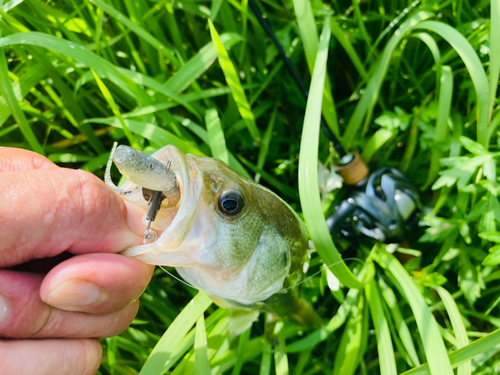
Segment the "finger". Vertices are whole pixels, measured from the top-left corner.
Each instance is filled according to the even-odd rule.
[[[102,354],[102,348],[98,341],[93,339],[54,339],[50,340],[0,340],[0,352],[1,374],[42,375],[94,375],[99,368]]]
[[[52,307],[43,302],[39,296],[39,292],[43,276],[28,273],[8,271],[0,271],[0,337],[15,338],[71,338],[110,337],[121,333],[128,327],[134,318],[138,308],[138,301],[117,312],[104,315],[96,315],[79,312],[69,312]]]
[[[86,254],[76,256],[59,264],[47,274],[42,283],[40,291],[41,298],[44,302],[60,309],[72,311],[81,311],[96,314],[104,314],[119,311],[138,299],[146,287],[154,271],[154,267],[124,256],[115,254]]]
[[[128,205],[100,180],[92,174],[83,171],[60,168],[48,170],[34,170],[2,172],[0,183],[0,227],[3,233],[8,233],[0,244],[0,267],[7,267],[37,258],[51,257],[67,250],[72,253],[101,252],[117,252],[142,242],[142,211],[134,205]]]
[[[5,171],[36,169],[52,169],[59,168],[58,166],[46,158],[32,151],[14,148],[4,147],[0,147],[0,172]]]

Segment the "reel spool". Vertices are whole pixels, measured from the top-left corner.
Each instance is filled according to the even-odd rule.
[[[354,155],[352,161],[338,167],[338,171],[348,185],[353,186],[349,197],[337,206],[335,212],[325,221],[332,237],[338,236],[346,239],[352,243],[357,243],[363,239],[385,243],[399,243],[416,238],[421,206],[419,190],[404,174],[395,168],[383,167],[376,170],[368,176],[368,169],[358,155]]]

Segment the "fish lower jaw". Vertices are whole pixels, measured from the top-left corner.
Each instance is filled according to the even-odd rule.
[[[266,300],[273,295],[283,290],[283,285],[285,277],[280,278],[268,285],[261,288],[257,289],[253,283],[248,281],[246,273],[244,271],[237,277],[231,280],[215,280],[213,276],[208,275],[201,267],[194,266],[194,267],[176,268],[177,272],[188,282],[198,287],[209,295],[221,300],[225,301],[230,304],[232,302],[243,305],[251,305],[262,302]]]

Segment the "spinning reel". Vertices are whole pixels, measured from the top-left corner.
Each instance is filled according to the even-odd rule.
[[[421,206],[419,192],[415,185],[401,172],[395,168],[383,167],[376,170],[368,176],[368,170],[356,153],[353,161],[345,165],[338,165],[337,169],[344,178],[345,183],[350,185],[349,197],[341,202],[336,208],[335,212],[327,219],[326,223],[332,237],[338,236],[346,239],[353,243],[357,243],[362,239],[386,243],[400,243],[408,240],[412,240],[416,237]]]
[[[339,156],[339,161],[336,166],[339,173],[350,188],[349,197],[336,206],[336,211],[325,221],[332,237],[340,236],[355,244],[366,240],[387,243],[399,243],[416,238],[421,205],[419,190],[404,174],[395,168],[383,167],[376,170],[370,174],[368,169],[357,153],[348,153],[343,147],[322,118],[321,125],[326,135],[332,142]],[[269,25],[262,15],[254,1],[249,0],[249,4],[262,26],[277,48],[281,57],[303,95],[306,100],[309,92],[290,61]]]

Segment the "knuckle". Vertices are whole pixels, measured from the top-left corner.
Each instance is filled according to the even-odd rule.
[[[88,172],[79,170],[77,171],[79,178],[79,192],[81,204],[81,208],[84,220],[91,221],[96,227],[100,227],[108,219],[117,216],[117,215],[122,216],[126,213],[125,205],[122,200],[117,198],[116,194],[103,183],[99,178]]]
[[[76,172],[79,180],[78,193],[80,198],[82,213],[86,219],[94,219],[101,212],[103,203],[106,201],[105,197],[107,190],[103,189],[103,184],[96,176],[84,171],[79,170],[74,172]]]
[[[79,202],[80,220],[79,233],[81,233],[83,227],[86,233],[105,233],[94,251],[103,250],[108,252],[115,247],[113,241],[117,238],[107,235],[123,229],[126,222],[126,208],[123,201],[97,177],[87,172],[78,170],[79,184],[76,198]],[[73,245],[79,248],[83,248],[83,243]]]
[[[0,337],[13,338],[31,338],[36,336],[43,331],[52,319],[52,309],[41,301],[39,295],[39,288],[42,279],[42,275],[34,275],[12,271],[0,270],[0,285],[3,285],[2,294],[8,302],[10,309],[9,319],[0,326]]]

